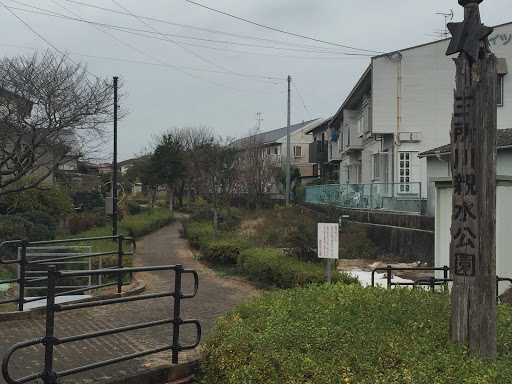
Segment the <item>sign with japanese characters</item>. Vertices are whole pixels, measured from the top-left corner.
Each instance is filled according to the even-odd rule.
[[[338,259],[339,241],[339,224],[331,223],[318,223],[318,258],[334,259]]]
[[[454,262],[454,274],[458,276],[465,276],[470,277],[475,276],[475,261],[479,247],[477,234],[478,230],[477,204],[476,195],[477,195],[475,161],[474,127],[470,116],[473,100],[473,96],[467,88],[455,94],[455,111],[453,116],[452,149],[453,197],[452,230],[451,231]]]

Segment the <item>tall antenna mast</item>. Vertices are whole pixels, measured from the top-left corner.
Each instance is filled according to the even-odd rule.
[[[257,129],[259,132],[261,124],[262,123],[260,122],[264,120],[264,119],[261,118],[261,116],[262,112],[258,112],[256,113],[257,115]]]

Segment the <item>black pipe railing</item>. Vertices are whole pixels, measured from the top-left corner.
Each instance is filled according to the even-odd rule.
[[[394,285],[413,285],[413,283],[392,283],[392,272],[395,271],[443,271],[444,279],[448,278],[449,266],[437,267],[392,267],[390,264],[386,267],[382,267],[376,268],[372,270],[371,281],[373,288],[375,285],[375,273],[380,271],[382,272],[386,272],[387,287],[390,288]]]
[[[7,283],[17,283],[19,295],[17,299],[12,299],[0,301],[0,304],[13,303],[17,303],[18,311],[24,311],[24,304],[46,298],[46,296],[42,296],[30,299],[25,299],[25,288],[27,283],[47,280],[49,277],[27,277],[27,267],[31,265],[39,265],[57,262],[70,261],[87,257],[94,258],[109,255],[117,255],[117,266],[114,268],[108,268],[106,274],[113,274],[116,269],[117,278],[115,283],[89,285],[81,289],[76,289],[58,293],[57,296],[62,296],[68,294],[74,294],[113,285],[117,285],[117,292],[121,293],[122,287],[131,283],[132,277],[130,272],[128,281],[123,281],[123,274],[127,272],[125,268],[121,273],[123,257],[133,255],[136,250],[136,243],[133,238],[120,235],[114,236],[105,236],[84,238],[38,241],[30,242],[26,240],[11,240],[0,243],[0,251],[10,245],[17,245],[20,247],[19,258],[11,260],[3,260],[0,255],[0,265],[19,264],[19,275],[18,279],[1,280],[0,284]],[[107,239],[117,240],[117,249],[105,252],[80,253],[69,256],[52,258],[32,261],[27,260],[27,248],[31,246],[47,246],[57,244],[65,244],[81,242],[92,242]],[[127,246],[131,246],[131,251],[126,252],[124,247],[125,241]]]
[[[192,298],[197,294],[199,281],[197,272],[190,269],[185,269],[180,265],[167,265],[163,266],[132,268],[121,268],[118,273],[174,270],[175,274],[175,286],[173,291],[103,300],[71,304],[55,304],[57,279],[81,276],[102,274],[113,269],[73,272],[57,270],[56,266],[50,266],[48,270],[46,318],[46,329],[45,336],[16,344],[10,347],[4,356],[2,363],[2,373],[5,380],[8,384],[20,384],[41,378],[45,384],[58,384],[60,378],[155,353],[171,350],[172,354],[171,363],[177,364],[180,351],[193,349],[197,347],[201,338],[201,326],[197,320],[181,320],[181,300]],[[163,297],[174,297],[173,316],[169,318],[83,334],[59,338],[55,338],[55,312],[61,312],[106,305],[153,299]],[[172,344],[106,360],[58,372],[54,371],[54,359],[53,354],[54,346],[136,330],[148,328],[166,324],[173,324]],[[9,362],[15,351],[42,343],[45,348],[43,371],[37,372],[14,380],[9,373]],[[180,326],[191,324],[196,326],[196,337],[194,343],[186,345],[180,345]],[[181,292],[182,274],[192,274],[194,281],[193,293],[185,294]]]

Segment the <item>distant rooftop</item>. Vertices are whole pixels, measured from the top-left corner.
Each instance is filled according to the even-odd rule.
[[[512,146],[512,127],[507,129],[501,129],[497,130],[497,149]],[[434,156],[438,153],[441,155],[449,154],[451,151],[450,143],[421,153],[420,152],[419,157],[425,157]]]

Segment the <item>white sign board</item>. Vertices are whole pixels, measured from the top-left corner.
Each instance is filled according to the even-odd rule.
[[[334,259],[338,259],[339,241],[339,224],[331,223],[318,223],[318,258]]]

